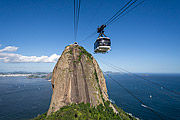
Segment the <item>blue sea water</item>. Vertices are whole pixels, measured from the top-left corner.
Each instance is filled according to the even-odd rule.
[[[147,106],[151,108],[160,116],[164,119],[169,120],[180,120],[180,95],[175,94],[166,90],[162,87],[153,84],[136,77],[129,77],[126,75],[112,74],[111,76],[123,86],[136,96],[139,99],[144,102]],[[122,88],[112,81],[110,78],[106,77],[108,92],[110,99],[111,99],[120,107],[127,112],[128,112],[137,117],[144,120],[157,120],[161,118],[157,116],[157,115],[145,107],[137,100],[129,94]],[[145,78],[177,92],[180,93],[180,74],[149,74],[144,76],[140,75],[141,76]]]
[[[52,91],[50,82],[44,79],[28,79],[25,77],[0,77],[0,120],[24,120],[35,117],[36,116],[39,114],[45,113],[47,111],[51,97]]]
[[[34,117],[47,111],[49,106],[52,92],[51,86],[50,82],[44,79],[28,79],[25,77],[0,77],[0,120],[25,120]],[[115,79],[118,83],[122,85],[148,106],[158,113],[157,114],[163,117],[163,119],[170,120],[180,120],[180,95],[175,94],[166,90],[162,87],[158,86],[143,80],[136,77],[128,77],[127,75],[117,74],[111,73],[110,76]],[[108,90],[109,98],[117,105],[123,109],[127,112],[141,119],[146,120],[156,120],[161,119],[157,115],[145,107],[143,107],[139,101],[138,101],[123,89],[106,76],[105,75]],[[170,89],[180,93],[180,74],[150,74],[142,76],[152,81],[162,85]]]

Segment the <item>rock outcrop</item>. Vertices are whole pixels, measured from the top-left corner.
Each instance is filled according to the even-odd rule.
[[[95,106],[101,103],[102,103],[103,105],[104,101],[108,100],[107,90],[104,76],[98,64],[91,54],[87,52],[84,48],[76,44],[73,44],[66,47],[54,68],[52,76],[52,80],[51,80],[53,92],[49,109],[47,115],[51,114],[51,113],[56,111],[60,108],[66,105],[68,105],[72,103],[79,103],[83,102],[85,103],[89,103],[94,106]]]

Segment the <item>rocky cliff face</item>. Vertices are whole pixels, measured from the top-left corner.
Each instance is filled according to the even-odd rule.
[[[84,48],[76,44],[73,44],[66,47],[54,68],[51,83],[52,83],[53,95],[52,93],[51,103],[48,111],[48,115],[58,110],[63,106],[73,103],[79,103],[83,102],[85,103],[89,103],[95,106],[101,103],[103,104],[104,101],[108,100],[107,90],[104,76],[96,61],[91,54],[87,52]]]

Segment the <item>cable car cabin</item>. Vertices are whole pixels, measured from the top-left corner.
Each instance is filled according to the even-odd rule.
[[[96,42],[94,44],[94,53],[108,53],[106,52],[110,51],[111,47],[111,42],[109,38],[107,37],[101,37],[97,38]]]

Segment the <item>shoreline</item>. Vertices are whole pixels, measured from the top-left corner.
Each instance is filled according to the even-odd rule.
[[[33,74],[0,74],[0,77],[25,77]]]

